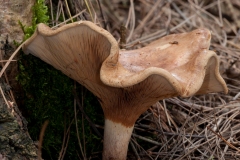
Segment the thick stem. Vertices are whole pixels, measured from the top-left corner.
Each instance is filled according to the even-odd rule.
[[[128,148],[129,141],[133,130],[133,126],[131,127],[127,127],[119,123],[114,122],[110,120],[106,119],[105,122],[104,133],[104,137],[103,156],[103,160],[126,160]]]

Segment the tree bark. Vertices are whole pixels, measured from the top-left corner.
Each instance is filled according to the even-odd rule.
[[[0,160],[33,160],[37,159],[37,148],[28,133],[26,120],[22,116],[18,109],[18,106],[10,100],[9,92],[10,86],[3,81],[3,76],[0,79],[0,129]],[[10,56],[9,54],[13,53],[14,49],[13,41],[22,42],[24,34],[19,24],[19,21],[24,25],[30,26],[32,22],[32,8],[35,0],[0,0],[0,49],[0,57],[5,59]],[[17,73],[14,69],[17,68],[16,62],[12,62],[5,71],[5,80],[10,82],[12,88],[16,87],[11,84],[16,84],[15,77]],[[2,65],[4,65],[2,61]]]
[[[0,101],[0,159],[3,160],[32,160],[37,159],[37,148],[34,143],[30,137],[28,133],[26,120],[22,116],[17,107],[13,102],[6,100],[4,100],[3,95],[4,94],[1,94]],[[1,88],[6,91],[8,87],[9,86],[1,82]]]
[[[24,34],[19,24],[19,21],[24,25],[30,26],[32,23],[32,8],[34,4],[35,0],[0,0],[0,41],[5,41],[7,34],[10,42],[14,41],[21,42],[23,38]]]

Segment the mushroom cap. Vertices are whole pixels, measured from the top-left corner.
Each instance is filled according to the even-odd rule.
[[[109,32],[88,21],[81,21],[66,25],[54,31],[44,24],[39,24],[36,31],[32,37],[26,41],[23,47],[23,52],[33,54],[62,72],[71,78],[84,85],[89,85],[90,88],[94,87],[90,83],[96,83],[100,85],[104,85],[120,88],[126,88],[138,84],[145,80],[150,76],[159,78],[159,83],[163,83],[165,78],[166,85],[170,85],[174,88],[173,92],[177,92],[177,95],[186,97],[195,94],[202,94],[212,92],[217,92],[222,91],[227,93],[227,87],[219,72],[219,61],[217,55],[212,51],[208,50],[210,45],[211,33],[206,29],[198,29],[188,33],[174,34],[164,37],[151,43],[145,47],[139,49],[127,51],[125,50],[120,50],[116,41]],[[99,79],[99,71],[101,73]]]
[[[145,47],[139,49],[127,51],[125,50],[121,50],[118,56],[109,56],[104,62],[101,69],[101,80],[107,85],[115,87],[128,87],[141,82],[151,75],[166,78],[169,84],[173,86],[180,96],[187,97],[196,94],[203,94],[213,92],[218,92],[222,91],[226,94],[228,90],[224,81],[219,72],[219,60],[215,52],[208,50],[210,45],[211,35],[210,31],[206,29],[197,29],[188,33],[174,34],[164,37],[151,43]],[[109,57],[116,57],[114,59]]]
[[[167,36],[155,41],[143,48],[129,51],[123,50],[119,50],[118,44],[112,35],[107,31],[88,21],[81,21],[66,25],[54,30],[43,24],[39,24],[33,36],[26,41],[23,46],[23,50],[26,54],[30,53],[51,65],[84,86],[96,96],[101,104],[106,118],[116,122],[121,123],[126,126],[132,126],[137,118],[151,105],[159,100],[175,96],[191,96],[195,94],[200,94],[223,91],[227,94],[227,89],[226,84],[219,73],[219,61],[217,55],[212,51],[208,50],[210,43],[211,33],[206,29],[198,29],[189,33],[175,34]]]

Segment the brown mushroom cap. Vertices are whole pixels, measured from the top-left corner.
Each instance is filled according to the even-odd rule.
[[[211,35],[207,29],[198,29],[188,33],[174,34],[162,38],[153,42],[145,47],[136,50],[126,51],[121,50],[118,57],[113,55],[116,59],[109,58],[103,63],[101,71],[101,79],[105,84],[116,87],[128,87],[141,82],[151,75],[161,76],[168,80],[169,83],[173,86],[180,96],[186,97],[195,94],[202,94],[212,92],[217,92],[222,91],[227,93],[227,87],[219,72],[219,61],[217,56],[214,52],[209,50]]]
[[[66,25],[56,30],[52,30],[43,24],[39,24],[37,30],[31,38],[26,41],[23,47],[24,52],[33,54],[83,85],[98,97],[104,111],[105,118],[109,119],[127,126],[132,126],[137,118],[151,105],[157,101],[166,98],[174,96],[190,96],[194,94],[201,94],[220,91],[227,92],[227,87],[218,70],[219,66],[218,58],[214,52],[208,50],[210,42],[210,32],[205,29],[200,29],[187,33],[170,35],[153,42],[147,46],[140,49],[129,51],[120,51],[117,43],[110,33],[90,22],[82,21]]]

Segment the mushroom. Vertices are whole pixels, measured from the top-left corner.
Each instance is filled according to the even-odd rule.
[[[134,124],[138,117],[152,105],[158,101],[169,97],[178,96],[186,97],[198,94],[203,94],[213,92],[222,92],[227,93],[228,90],[224,81],[219,72],[219,61],[217,56],[214,52],[209,50],[211,35],[207,29],[198,29],[188,33],[175,34],[169,35],[153,42],[145,47],[134,50],[120,50],[117,42],[109,32],[88,21],[81,21],[66,25],[54,30],[43,24],[39,24],[33,36],[27,40],[23,46],[23,50],[26,54],[30,53],[51,65],[84,86],[94,94],[98,99],[104,112],[105,120],[104,132],[103,157],[104,160],[111,159],[126,159],[129,141],[133,130]]]

